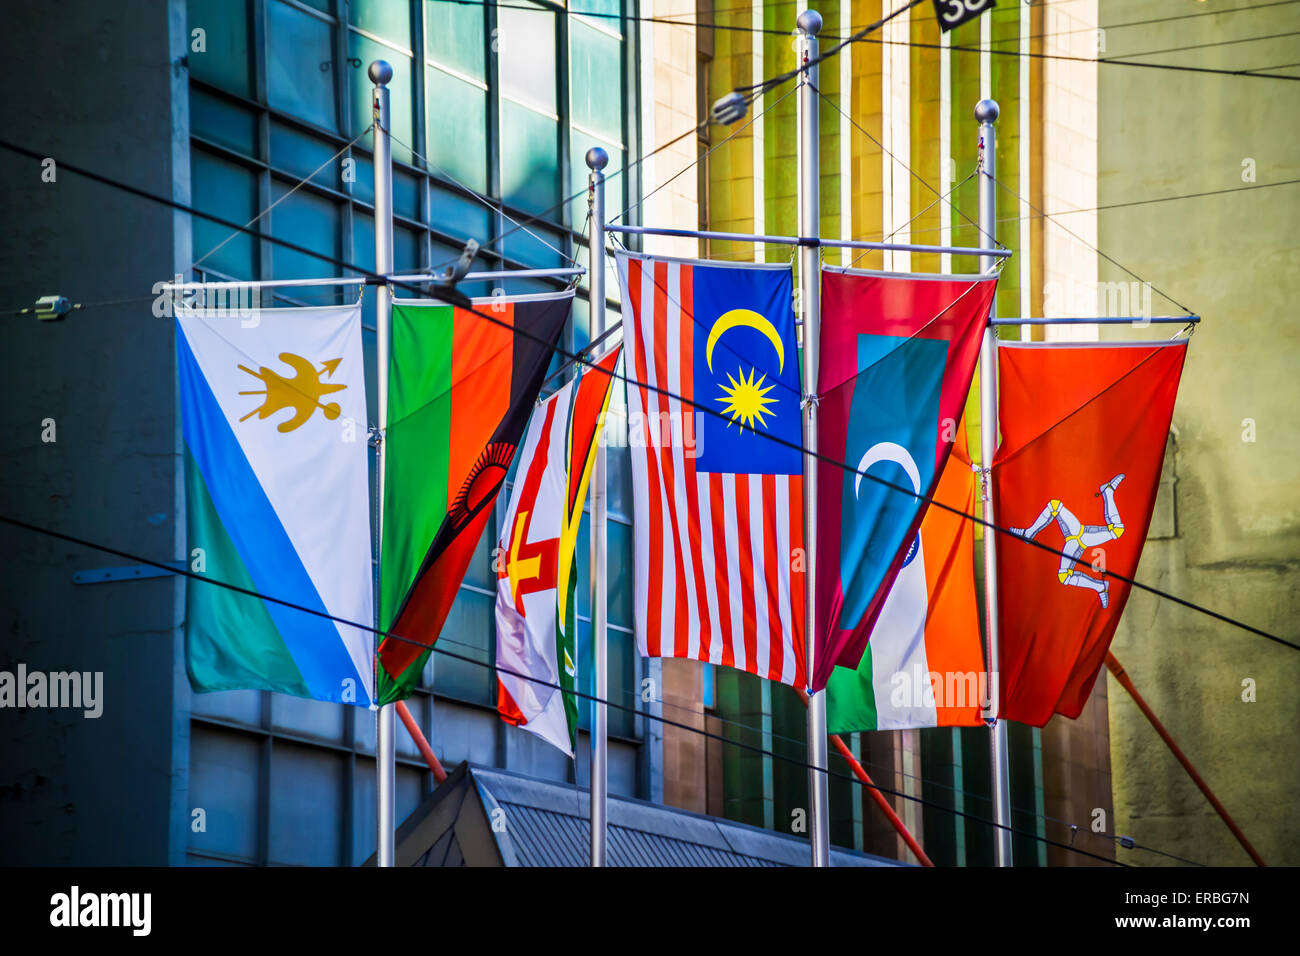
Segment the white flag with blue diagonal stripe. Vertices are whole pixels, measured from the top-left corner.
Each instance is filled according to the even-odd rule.
[[[373,619],[367,435],[360,304],[340,307],[266,309],[234,314],[226,310],[181,310],[177,316],[177,357],[185,452],[188,552],[192,569],[217,580],[291,603],[295,608],[189,578],[187,589],[187,667],[194,690],[264,689],[326,701],[369,706],[373,695],[373,640],[371,632],[329,619],[325,615],[369,625]]]

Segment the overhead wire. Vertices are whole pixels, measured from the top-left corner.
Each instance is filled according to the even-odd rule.
[[[1074,826],[1069,824],[1065,821],[1057,821],[1053,817],[1053,822],[1057,822],[1064,826]],[[308,250],[308,254],[315,255],[319,258],[325,259],[329,259],[328,256],[322,256],[319,254],[312,254]],[[248,232],[252,233],[252,230],[247,228],[243,228],[244,232]],[[1151,849],[1151,852],[1162,852],[1160,851],[1155,851],[1151,848],[1147,848],[1143,847],[1143,849]],[[416,640],[416,644],[418,644],[421,646],[429,646],[420,643]],[[278,241],[273,237],[265,237],[273,240],[271,241]],[[481,316],[484,317],[490,320],[490,316]],[[82,172],[82,170],[74,170],[74,172]],[[204,216],[204,213],[197,213],[201,216]],[[626,377],[624,381],[630,381]],[[653,386],[647,386],[647,388],[653,388]],[[1023,813],[1028,813],[1023,810],[1020,811]],[[156,199],[161,199],[154,196],[152,197]],[[239,229],[238,224],[235,228]],[[844,467],[841,462],[841,467]],[[915,497],[921,497],[919,496],[912,496]],[[1060,845],[1066,845],[1064,844],[1057,844]],[[479,312],[478,315],[482,315]],[[866,477],[872,477],[871,475]],[[882,484],[888,484],[887,482]],[[905,489],[899,489],[902,490],[907,490]],[[485,663],[483,662],[477,662],[480,663]],[[1141,587],[1141,585],[1138,586]],[[1177,600],[1177,598],[1174,599]],[[418,291],[420,290],[415,290]]]
[[[451,303],[471,314],[545,346],[567,359],[578,359],[579,355],[552,343],[540,336],[475,308],[462,296],[438,289],[426,290],[415,284],[380,275],[355,264],[228,221],[179,202],[83,169],[68,163],[60,163],[61,168],[167,206],[212,220],[363,276],[375,283],[383,282],[418,296],[428,296]],[[1035,539],[1025,539],[1011,530],[903,486],[866,472],[826,454],[809,450],[800,443],[769,434],[766,439],[868,480],[929,506],[937,507],[993,532],[1009,536],[1017,541],[1059,557],[1072,556]],[[1300,645],[1117,572],[1107,569],[1100,573],[1275,643],[1300,651]],[[722,421],[729,421],[725,414],[703,403],[647,382],[642,382],[623,373],[597,370],[627,384],[656,392]],[[41,161],[42,155],[25,147],[0,140],[0,147]]]
[[[539,686],[571,694],[576,698],[639,715],[646,719],[712,739],[721,743],[792,764],[799,768],[820,773],[1001,830],[1117,866],[1128,864],[1023,830],[878,784],[868,784],[855,777],[829,769],[818,768],[806,761],[721,735],[611,700],[604,700],[577,689],[564,688],[559,684],[443,649],[438,644],[428,645],[368,624],[357,622],[291,601],[218,579],[184,566],[180,567],[18,519],[0,513],[0,523],[165,571],[340,624],[400,642],[415,645],[452,659],[497,671],[529,681]]]
[[[919,48],[948,49],[958,52],[989,53],[993,55],[1027,56],[1037,59],[1142,67],[1211,74],[1290,80],[1300,80],[1296,77],[1262,72],[1258,69],[1237,70],[1169,64],[1132,63],[1122,59],[1089,58],[1058,54],[993,49],[985,46],[948,46],[909,40],[882,41],[856,37],[877,27],[879,22],[846,37],[821,34],[821,39],[840,40],[842,45],[849,42],[885,43]],[[672,19],[662,16],[644,16],[596,11],[546,9],[531,5],[494,3],[489,0],[435,0],[441,2],[464,6],[483,6],[489,3],[498,8],[557,14],[564,12],[589,19],[605,19],[683,27],[699,30],[712,30],[787,37],[793,36],[793,31],[736,24],[708,23]],[[1208,15],[1247,12],[1255,7],[1217,11],[1206,11],[1174,17],[1162,18],[1059,33],[1037,35],[1030,39],[1069,35],[1078,32],[1093,32],[1097,29],[1113,29]],[[733,7],[713,10],[714,14],[726,12],[746,13],[753,7]],[[995,7],[984,14],[994,16],[1009,15],[1013,10]],[[1295,2],[1297,0],[1281,0],[1277,3],[1259,4],[1259,8]],[[790,79],[790,74],[767,81],[775,85]],[[905,9],[909,9],[924,0],[912,0]],[[890,19],[903,11],[899,9],[885,19]]]

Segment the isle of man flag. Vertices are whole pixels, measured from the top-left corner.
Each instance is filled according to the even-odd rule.
[[[373,697],[373,638],[368,628],[373,619],[367,427],[360,304],[340,307],[265,309],[242,315],[225,310],[181,310],[177,316],[176,348],[185,458],[189,566],[206,577],[288,602],[277,603],[191,578],[187,581],[186,664],[194,690],[262,689],[326,701],[369,706]]]
[[[615,348],[591,369],[540,404],[532,416],[498,546],[496,565],[498,578],[496,606],[497,636],[498,710],[503,719],[541,737],[568,755],[574,755],[578,714],[576,701],[575,546],[620,349]]]

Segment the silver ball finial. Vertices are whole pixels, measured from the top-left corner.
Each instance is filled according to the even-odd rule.
[[[609,158],[607,152],[603,148],[596,146],[589,149],[585,156],[585,160],[588,167],[593,170],[598,171],[603,170],[607,165]]]
[[[990,99],[983,99],[977,103],[974,111],[974,115],[977,120],[982,123],[986,122],[991,123],[997,120],[1000,110],[998,103],[994,100]]]
[[[815,35],[819,34],[823,24],[822,16],[815,10],[805,10],[798,15],[797,20],[797,26],[802,33],[809,35]]]
[[[376,60],[371,63],[368,69],[368,74],[373,83],[377,85],[385,85],[389,83],[393,76],[393,70],[390,64],[383,60]]]

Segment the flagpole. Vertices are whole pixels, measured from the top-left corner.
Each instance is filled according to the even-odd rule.
[[[817,521],[817,429],[818,411],[815,399],[818,371],[820,308],[820,251],[813,243],[803,243],[799,248],[803,339],[802,365],[805,396],[803,437],[806,450],[804,460],[805,598],[804,633],[808,682],[812,684],[815,661],[815,616]],[[808,690],[807,732],[809,803],[808,823],[812,866],[829,866],[828,762],[826,692],[813,692]],[[799,82],[799,225],[801,237],[816,240],[820,235],[819,172],[818,67],[813,64]],[[797,17],[799,64],[807,63],[818,55],[818,34],[824,21],[817,11],[805,10]]]
[[[591,480],[591,614],[594,687],[593,716],[591,732],[590,799],[590,866],[606,866],[607,804],[607,603],[606,454],[603,440],[598,442]],[[609,161],[606,151],[598,146],[587,150],[585,159],[589,169],[589,204],[591,223],[588,278],[590,339],[594,342],[605,330],[605,177],[603,171]]]
[[[374,84],[373,94],[374,146],[373,152],[375,243],[375,272],[387,277],[393,270],[392,180],[389,93],[387,85],[394,73],[387,61],[377,60],[370,64],[368,74]],[[377,715],[377,864],[381,867],[395,866],[395,737],[394,704],[380,706]],[[378,426],[378,447],[376,529],[376,556],[382,556],[383,519],[390,338],[391,289],[382,283],[376,293]],[[375,587],[376,626],[382,629],[380,591]],[[377,561],[376,581],[382,573],[382,563]]]
[[[993,809],[995,824],[995,859],[998,866],[1012,866],[1012,849],[1010,825],[1008,748],[1006,724],[997,718],[999,707],[999,649],[997,571],[997,535],[990,529],[995,519],[992,497],[992,462],[997,443],[997,334],[992,322],[996,315],[995,295],[982,343],[980,360],[981,446],[983,518],[986,524],[983,534],[984,578],[989,710],[984,717],[990,728],[990,747]],[[996,137],[994,124],[1000,112],[997,102],[986,98],[974,108],[980,131],[979,150],[979,225],[982,245],[992,248],[996,229]],[[981,271],[989,271],[997,260],[988,255],[980,260]]]

